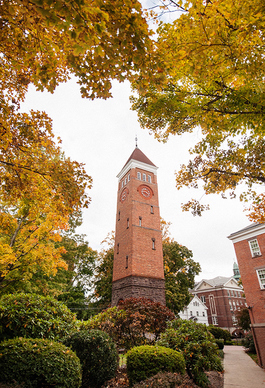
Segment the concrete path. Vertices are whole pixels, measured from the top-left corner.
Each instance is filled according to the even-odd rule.
[[[245,352],[243,346],[227,346],[227,344],[224,348],[224,388],[265,388],[265,370],[259,367]]]

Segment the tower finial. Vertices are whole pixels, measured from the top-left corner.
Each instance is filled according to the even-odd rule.
[[[137,135],[136,134],[135,140],[136,144],[136,148],[138,148],[137,140],[138,141]]]

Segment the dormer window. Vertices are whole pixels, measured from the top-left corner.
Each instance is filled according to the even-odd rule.
[[[254,239],[249,241],[250,250],[251,250],[252,257],[260,256],[261,254],[259,246],[257,239]]]

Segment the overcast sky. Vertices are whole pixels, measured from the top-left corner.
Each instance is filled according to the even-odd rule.
[[[203,196],[203,191],[188,189],[183,189],[179,191],[175,188],[175,172],[181,165],[189,160],[188,149],[200,140],[200,130],[196,131],[192,134],[170,137],[166,144],[160,143],[146,130],[140,128],[136,113],[130,110],[129,96],[131,93],[129,83],[119,84],[114,82],[112,99],[89,101],[80,97],[79,86],[73,80],[59,86],[53,94],[37,92],[31,87],[26,100],[21,107],[22,112],[31,109],[45,111],[53,120],[54,133],[62,139],[62,150],[73,160],[85,163],[87,173],[93,177],[93,187],[89,192],[91,203],[88,209],[84,210],[83,217],[83,225],[77,232],[86,234],[89,245],[94,249],[99,251],[102,247],[101,242],[115,227],[115,221],[118,181],[116,177],[135,148],[135,136],[138,136],[138,146],[158,168],[158,181],[160,213],[165,220],[172,223],[170,230],[173,238],[179,243],[192,250],[194,260],[200,263],[203,272],[195,280],[208,279],[218,276],[233,276],[232,270],[235,256],[232,242],[227,239],[228,235],[250,224],[244,211],[244,206],[238,199],[230,200],[224,200],[217,196]],[[204,204],[210,203],[211,210],[204,213],[202,217],[194,217],[189,213],[181,211],[180,204],[191,198],[201,199]]]

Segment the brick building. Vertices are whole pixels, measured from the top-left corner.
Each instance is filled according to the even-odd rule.
[[[232,234],[228,238],[233,242],[236,255],[241,276],[242,283],[244,288],[246,299],[250,314],[251,324],[252,330],[260,365],[265,369],[265,224],[253,224]]]
[[[204,279],[197,283],[192,291],[192,295],[197,295],[208,308],[208,323],[230,331],[231,334],[237,327],[236,311],[246,306],[246,301],[243,295],[243,290],[242,288],[233,277],[223,277],[219,276],[212,279]]]
[[[162,242],[162,238],[160,226],[160,216],[158,196],[157,177],[157,168],[145,155],[137,146],[117,176],[119,180],[118,187],[115,241],[112,292],[112,305],[116,305],[121,299],[125,299],[129,297],[145,297],[165,304],[165,293]]]

